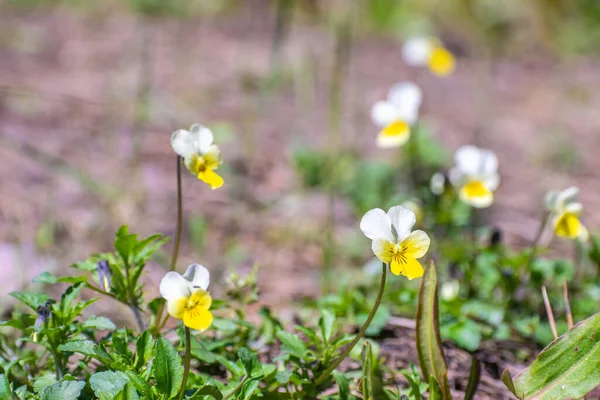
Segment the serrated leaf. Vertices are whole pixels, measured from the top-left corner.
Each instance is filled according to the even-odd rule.
[[[130,380],[133,386],[141,393],[144,398],[152,398],[152,386],[134,372],[132,371],[125,371],[126,374]]]
[[[335,314],[327,309],[321,310],[321,316],[319,320],[319,325],[323,341],[328,344],[331,339],[333,332],[335,321]]]
[[[69,399],[67,400],[75,399],[79,398],[82,390],[85,386],[85,382],[81,381],[63,381],[61,382],[57,382],[45,388],[42,392],[40,398],[42,400],[62,400]]]
[[[12,391],[6,375],[2,374],[0,374],[0,398],[3,399],[11,399],[12,397]]]
[[[85,329],[89,329],[89,328],[93,329],[102,330],[110,330],[112,331],[117,329],[113,322],[109,319],[105,317],[101,316],[91,316],[81,325]]]
[[[294,334],[282,330],[277,333],[277,338],[283,343],[282,351],[298,358],[303,358],[306,352],[306,348],[301,338]]]
[[[96,353],[97,345],[93,341],[89,340],[81,341],[80,339],[75,341],[70,341],[64,344],[58,346],[58,350],[65,352],[71,352],[78,353],[82,354],[86,356],[95,357]]]
[[[56,380],[55,374],[51,373],[46,373],[36,378],[34,384],[33,383],[34,392],[36,393],[40,393],[44,388],[53,384],[57,381]]]
[[[519,374],[512,381],[507,370],[503,372],[502,380],[505,384],[517,397],[525,399],[553,400],[566,399],[578,399],[583,397],[589,392],[600,384],[600,370],[597,365],[600,358],[600,312],[591,317],[579,323],[566,333],[548,345],[530,366]]]
[[[121,392],[125,389],[125,387],[130,381],[125,373],[118,371],[103,371],[105,372],[94,373],[90,378],[89,382],[92,389],[96,395],[100,400],[113,400]]]
[[[153,363],[153,370],[157,385],[158,390],[165,395],[169,399],[177,395],[182,383],[183,377],[183,368],[181,358],[171,342],[164,338],[159,338],[156,345],[156,350]]]
[[[152,356],[154,348],[154,340],[150,331],[145,331],[136,339],[136,351],[134,361],[135,368],[139,369],[146,365]]]
[[[25,304],[26,305],[36,312],[38,307],[44,305],[50,298],[44,293],[37,293],[15,292],[11,292],[9,295]]]
[[[420,366],[426,381],[433,376],[440,386],[444,400],[451,400],[450,390],[447,378],[447,369],[442,346],[439,329],[439,317],[437,287],[437,272],[434,264],[431,260],[425,269],[420,288],[416,319],[416,342]]]

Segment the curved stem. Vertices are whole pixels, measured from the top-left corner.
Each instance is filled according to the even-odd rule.
[[[189,373],[191,358],[191,334],[190,329],[186,325],[185,330],[185,343],[186,349],[184,361],[184,373],[180,391],[178,397],[179,400],[183,399],[187,383]]]
[[[386,281],[387,265],[382,262],[382,271],[379,291],[375,303],[367,319],[353,340],[339,358],[334,361],[327,370],[322,373],[315,381],[315,385],[318,385],[324,381],[339,365],[347,356],[358,342],[364,335],[369,326],[372,321],[381,302],[383,295]]]
[[[183,207],[182,188],[181,159],[179,155],[176,156],[177,165],[176,169],[177,173],[177,218],[176,233],[173,253],[170,266],[170,271],[174,271],[176,268],[179,252],[181,241],[182,231]],[[155,332],[161,331],[168,319],[168,315],[161,321],[165,306],[163,301],[156,314],[155,327]]]
[[[222,400],[226,400],[232,397],[243,385],[246,382],[247,378],[246,376],[245,378],[241,380],[237,386],[233,389],[233,391],[228,394],[229,395],[224,396]]]

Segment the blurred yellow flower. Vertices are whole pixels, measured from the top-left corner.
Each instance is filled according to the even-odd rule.
[[[212,314],[209,310],[212,303],[212,299],[207,290],[210,280],[210,276],[208,270],[200,264],[191,264],[183,275],[176,272],[168,272],[161,281],[160,286],[160,293],[167,301],[167,305],[168,313],[175,318],[183,321],[184,325],[192,329],[199,330],[205,330],[210,326],[213,320]]]
[[[387,213],[381,209],[372,209],[364,215],[360,223],[360,227],[365,236],[372,240],[372,251],[381,261],[389,265],[392,273],[396,275],[404,275],[410,280],[421,277],[424,271],[422,266],[417,259],[425,256],[430,244],[430,239],[426,233],[420,230],[411,231],[416,221],[415,213],[402,206],[394,206]]]
[[[439,41],[423,37],[413,37],[406,41],[402,49],[402,58],[409,66],[428,66],[431,71],[435,74],[442,77],[447,76],[454,71],[456,62],[453,54],[441,45]]]
[[[174,151],[180,156],[184,158],[184,162],[187,168],[199,179],[208,184],[213,190],[222,186],[224,182],[222,178],[215,171],[220,167],[221,163],[220,150],[214,143],[214,137],[212,132],[207,128],[198,124],[193,124],[189,131],[182,129],[173,132],[171,136],[171,144]]]
[[[497,170],[498,166],[498,161],[496,155],[491,151],[468,145],[460,148],[456,151],[455,158],[456,166],[451,170],[449,175],[450,181],[459,191],[459,197],[466,203],[476,208],[484,208],[488,207],[493,203],[494,197],[493,193],[498,187],[500,180]]]
[[[566,237],[573,239],[587,240],[589,236],[589,232],[581,222],[579,218],[583,210],[583,205],[576,200],[580,189],[575,187],[571,187],[561,191],[550,191],[545,198],[545,205],[550,214],[550,220],[557,236]]]
[[[381,128],[376,142],[379,147],[385,148],[398,147],[407,142],[410,136],[410,128],[417,120],[422,98],[422,93],[419,87],[411,82],[399,82],[389,89],[386,101],[379,101],[372,106],[371,115],[374,124]]]

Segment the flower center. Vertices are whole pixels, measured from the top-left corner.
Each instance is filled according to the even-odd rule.
[[[463,189],[466,196],[470,198],[474,198],[483,197],[487,196],[491,191],[484,185],[482,181],[476,180],[467,183]]]
[[[440,76],[446,76],[453,72],[455,66],[455,62],[454,57],[449,51],[442,47],[435,47],[432,51],[428,60],[428,65],[432,72]]]
[[[555,231],[558,236],[573,238],[578,237],[581,232],[582,226],[577,216],[572,213],[565,213],[558,219],[555,225]]]

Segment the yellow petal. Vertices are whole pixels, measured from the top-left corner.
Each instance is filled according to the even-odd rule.
[[[184,325],[192,329],[197,330],[204,330],[208,328],[211,324],[213,320],[212,312],[195,308],[190,308],[184,313],[183,320]]]
[[[423,257],[427,251],[430,245],[430,238],[425,232],[420,230],[416,230],[411,233],[405,240],[400,243],[401,252],[405,255],[412,258],[417,259]]]
[[[378,146],[385,148],[393,147],[397,147],[402,145],[407,142],[410,136],[410,128],[408,124],[404,121],[396,121],[391,123],[381,130],[378,135],[376,141]]]
[[[197,177],[201,180],[206,183],[214,190],[222,186],[224,182],[223,178],[216,173],[215,173],[213,169],[206,169],[203,171],[198,172]]]
[[[396,255],[392,260],[390,267],[392,273],[396,275],[404,275],[410,280],[417,278],[422,276],[424,272],[423,268],[419,262],[414,258],[410,256]]]
[[[428,65],[431,71],[435,74],[439,76],[446,76],[452,73],[455,67],[455,59],[453,55],[449,51],[442,47],[437,47],[432,50],[428,60]]]
[[[575,214],[571,213],[565,213],[557,219],[554,226],[555,232],[558,236],[572,238],[576,238],[582,235],[583,229],[585,229]]]
[[[378,259],[387,264],[389,264],[391,261],[395,251],[395,244],[387,240],[379,238],[375,238],[372,243],[372,250]]]
[[[184,297],[180,297],[167,301],[167,308],[169,315],[177,319],[182,319],[186,309],[187,301],[188,303],[188,298]]]
[[[478,181],[471,181],[464,185],[460,190],[459,195],[462,200],[467,203],[477,208],[483,208],[488,207],[492,204],[494,199],[493,192],[486,187],[482,181],[476,180]]]
[[[192,308],[197,308],[203,310],[208,310],[212,303],[212,299],[208,292],[204,290],[200,289],[195,292],[192,295],[189,299],[189,306]]]

